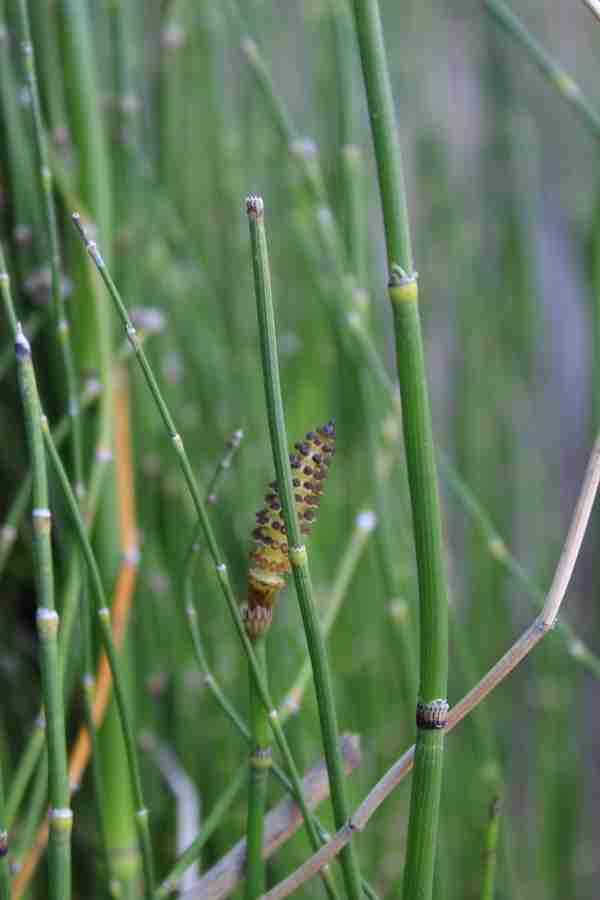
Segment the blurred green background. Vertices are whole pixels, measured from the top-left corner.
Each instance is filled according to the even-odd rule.
[[[397,413],[382,382],[396,380],[377,183],[352,18],[343,1],[183,3],[176,0],[87,3],[31,3],[33,39],[55,182],[65,293],[80,381],[112,371],[103,333],[116,353],[124,341],[106,295],[95,285],[68,216],[78,207],[97,224],[97,238],[130,310],[151,308],[163,327],[145,345],[202,483],[207,484],[234,429],[245,433],[211,514],[237,593],[244,595],[250,533],[273,469],[265,413],[244,196],[250,189],[264,196],[289,440],[335,416],[339,447],[309,548],[314,581],[323,609],[361,509],[376,510],[379,522],[357,567],[329,641],[340,727],[360,734],[365,758],[348,783],[354,806],[413,740],[417,611],[411,521]],[[450,703],[457,701],[532,619],[541,604],[508,569],[490,522],[536,585],[547,588],[568,524],[598,419],[599,147],[595,131],[479,3],[437,4],[381,2],[406,169],[437,445],[489,517],[483,525],[443,465],[441,481],[452,597]],[[490,803],[502,795],[496,898],[597,897],[600,783],[597,716],[599,668],[574,641],[555,630],[493,697],[448,738],[435,895],[439,900],[481,897]],[[140,567],[125,655],[137,730],[170,747],[194,784],[206,815],[245,760],[247,749],[207,690],[193,656],[183,611],[182,566],[195,518],[177,465],[138,370],[129,366]],[[0,3],[0,228],[19,316],[34,331],[33,356],[50,421],[62,418],[68,402],[48,306],[48,248],[15,2]],[[0,744],[5,783],[9,787],[40,704],[30,526],[25,522],[3,563]],[[529,3],[518,7],[524,22],[600,111],[600,24],[582,3]],[[202,547],[195,582],[201,632],[210,663],[225,691],[247,715],[247,666]],[[401,885],[409,791],[406,783],[389,797],[356,842],[365,875],[382,897],[397,895]],[[2,322],[0,501],[4,521],[28,465],[8,327]],[[268,644],[272,695],[282,701],[306,653],[292,586],[280,598]],[[73,800],[75,896],[107,897],[89,779]],[[588,647],[600,649],[595,558],[598,535],[591,529],[563,614]],[[175,803],[150,753],[143,771],[159,873],[166,873],[176,854]],[[93,536],[107,589],[119,565],[113,464],[104,472]],[[287,730],[301,770],[323,753],[311,688]],[[202,864],[207,869],[243,834],[246,810],[243,791],[204,849]],[[57,597],[65,596],[73,541],[59,494],[55,494]],[[272,885],[309,855],[302,829],[268,864]],[[69,648],[69,737],[82,720],[78,632]],[[102,753],[108,816],[119,784],[109,722]],[[91,409],[83,415],[86,478],[92,468],[101,417]],[[14,847],[18,847],[34,802],[30,788],[14,821]],[[46,897],[43,866],[28,896]],[[323,890],[316,879],[299,892],[311,898]]]

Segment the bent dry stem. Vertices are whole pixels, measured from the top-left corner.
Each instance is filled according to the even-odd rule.
[[[448,713],[445,734],[450,731],[496,688],[554,626],[580,551],[600,482],[600,437],[598,437],[593,448],[567,536],[542,611],[506,653],[466,695]],[[362,831],[376,810],[412,769],[416,748],[413,744],[382,777],[346,823],[322,849],[266,895],[267,900],[281,900],[318,872],[321,866],[328,865],[358,831]]]

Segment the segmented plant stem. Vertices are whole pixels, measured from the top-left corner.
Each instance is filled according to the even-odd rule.
[[[18,5],[22,40],[21,44],[26,78],[29,87],[34,130],[47,231],[51,280],[52,303],[57,341],[61,349],[67,392],[68,413],[71,418],[71,428],[74,482],[76,495],[81,499],[84,493],[83,468],[83,448],[75,366],[70,337],[70,329],[64,302],[61,279],[59,242],[53,191],[53,178],[49,160],[46,131],[44,125],[37,79],[35,57],[31,34],[27,0],[19,0]]]
[[[49,765],[48,787],[50,799],[50,897],[69,900],[71,893],[71,842],[72,814],[69,802],[69,793],[64,705],[58,642],[59,617],[55,607],[51,528],[47,473],[41,425],[41,408],[29,342],[16,318],[2,246],[0,244],[0,273],[4,305],[14,338],[19,384],[23,407],[32,473],[32,506],[34,563],[37,593],[37,626],[40,643],[42,690],[45,714],[44,732],[48,749]]]
[[[330,781],[332,802],[336,826],[341,827],[348,815],[342,763],[339,751],[338,730],[332,680],[324,642],[319,623],[314,600],[307,552],[302,539],[296,512],[280,383],[275,325],[262,199],[251,195],[246,201],[252,245],[252,256],[262,361],[268,420],[279,494],[282,505],[290,558],[312,666],[318,705],[322,736]],[[341,858],[348,895],[354,900],[361,897],[361,877],[357,859],[353,846],[349,845],[343,852]]]
[[[33,467],[33,522],[35,569],[38,601],[37,622],[40,644],[42,687],[46,720],[46,729],[49,763],[50,829],[50,855],[49,896],[58,900],[69,900],[71,893],[71,841],[72,813],[70,808],[64,707],[58,648],[59,616],[55,609],[53,568],[51,538],[51,515],[48,504],[48,485],[41,424],[41,409],[29,342],[17,324],[16,349],[18,370],[30,455]]]
[[[381,22],[377,0],[354,0],[354,11],[377,166],[389,268],[389,291],[394,317],[398,373],[402,399],[403,425],[418,574],[420,606],[420,678],[417,717],[418,728],[404,879],[404,896],[413,900],[430,900],[432,892],[443,762],[443,727],[447,713],[448,622],[446,577],[435,458],[418,303],[417,275],[414,271],[402,160]]]
[[[44,439],[49,456],[75,527],[77,536],[89,571],[91,587],[96,605],[96,612],[101,638],[110,666],[120,723],[125,745],[130,780],[136,806],[135,815],[136,825],[141,847],[147,898],[152,900],[155,888],[153,859],[149,825],[149,815],[144,800],[137,749],[131,716],[129,712],[123,678],[110,623],[110,612],[97,563],[95,559],[78,504],[53,441],[47,420],[44,416],[42,422]]]
[[[501,819],[501,811],[502,803],[500,795],[494,797],[490,805],[489,816],[485,833],[484,852],[484,872],[480,900],[494,900],[495,889],[496,885],[497,853]]]

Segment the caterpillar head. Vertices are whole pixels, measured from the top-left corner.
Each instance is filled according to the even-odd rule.
[[[283,518],[277,482],[271,482],[269,491],[265,496],[265,505],[256,515],[256,527],[252,533],[253,543],[250,555],[251,562],[248,577],[248,596],[244,611],[247,633],[253,639],[265,632],[270,625],[272,610],[277,594],[285,586],[285,577],[290,569],[286,530]],[[295,444],[295,453],[290,454],[290,461],[295,504],[301,532],[307,535],[315,521],[329,465],[335,450],[335,422],[330,422],[305,435],[304,439]]]

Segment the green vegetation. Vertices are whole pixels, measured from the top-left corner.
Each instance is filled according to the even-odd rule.
[[[195,4],[172,0],[88,2],[0,0],[0,417],[1,708],[0,713],[0,900],[97,900],[285,896],[422,900],[596,898],[598,824],[595,707],[600,677],[600,641],[593,528],[570,588],[599,481],[600,227],[596,164],[600,130],[599,23],[584,3],[563,15],[531,0],[519,7],[494,0],[461,11],[380,0],[319,0],[282,6],[272,0]]]

